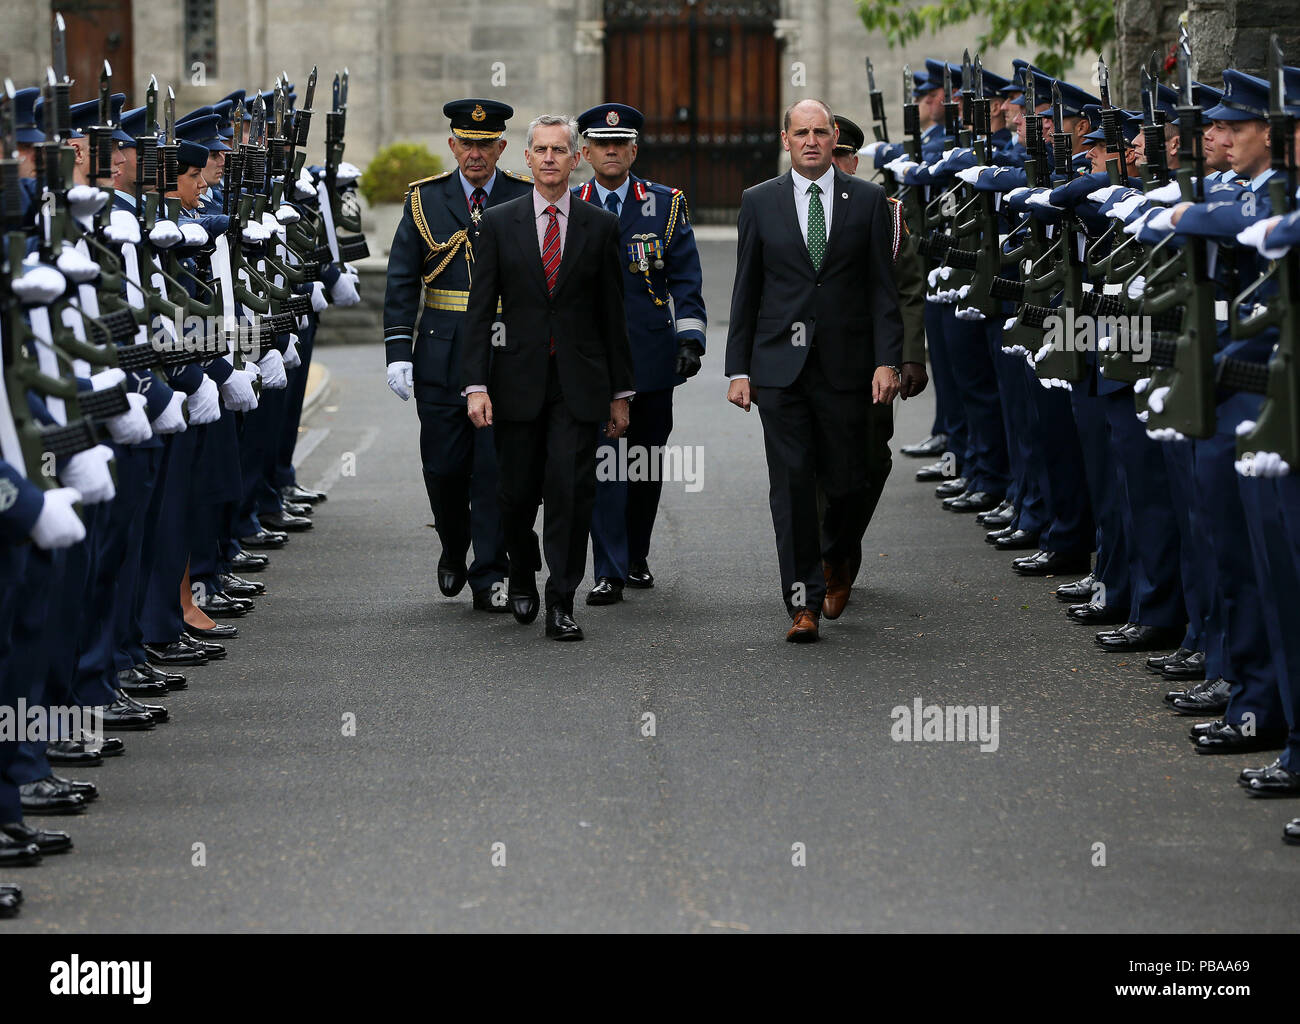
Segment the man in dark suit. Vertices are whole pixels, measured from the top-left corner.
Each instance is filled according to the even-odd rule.
[[[517,621],[529,624],[537,615],[539,598],[534,577],[541,564],[533,528],[539,503],[546,504],[543,544],[550,573],[546,586],[546,636],[560,640],[582,640],[583,634],[572,618],[574,593],[583,576],[596,486],[597,426],[605,419],[607,437],[617,438],[627,430],[634,375],[625,317],[618,219],[609,212],[575,199],[566,186],[579,161],[577,124],[570,118],[546,114],[530,123],[526,157],[535,181],[530,194],[487,211],[482,219],[466,319],[462,375],[470,419],[476,427],[493,426],[499,467],[499,502],[509,562],[508,600]]]
[[[847,600],[853,551],[859,547],[866,521],[871,479],[868,453],[872,403],[892,403],[901,383],[903,330],[892,264],[892,221],[883,189],[845,174],[831,163],[838,134],[829,108],[820,101],[805,99],[786,111],[781,143],[791,156],[792,171],[744,191],[738,223],[738,254],[725,365],[730,384],[728,400],[748,412],[752,400],[760,407],[769,472],[771,505],[785,602],[793,623],[785,638],[795,643],[818,640],[820,613],[829,589],[840,603]],[[826,493],[825,552],[820,539],[817,493],[819,483]]]

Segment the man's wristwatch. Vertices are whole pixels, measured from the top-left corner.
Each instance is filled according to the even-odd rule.
[[[897,379],[901,384],[901,371],[899,367],[891,365],[886,367],[891,370],[895,373]]]

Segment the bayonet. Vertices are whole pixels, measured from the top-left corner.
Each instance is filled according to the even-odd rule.
[[[1185,107],[1194,106],[1192,63],[1190,37],[1186,26],[1181,26],[1177,52],[1177,70],[1180,96]]]
[[[67,73],[66,40],[66,26],[61,13],[55,13],[52,29],[52,65],[56,79],[60,83],[70,83]]]
[[[310,110],[314,101],[314,95],[317,79],[317,67],[314,65],[309,76],[305,96],[304,109]]]
[[[169,84],[167,91],[167,98],[164,113],[165,138],[166,144],[175,144],[175,97],[173,89]]]
[[[876,92],[876,85],[874,77],[874,71],[871,58],[869,56],[865,58],[865,65],[866,73],[868,78],[869,92]]]
[[[350,73],[348,67],[345,66],[342,73],[341,92],[341,110],[346,111],[347,107],[349,88],[349,77]]]
[[[1154,94],[1156,86],[1146,66],[1142,66],[1141,71],[1141,99],[1143,111],[1144,122],[1149,125],[1154,123],[1155,98]]]
[[[980,55],[977,53],[975,57],[973,66],[975,95],[977,99],[981,100],[985,99],[985,94],[983,74],[983,69]]]
[[[336,113],[340,111],[340,75],[336,72],[334,76],[333,83],[332,111]]]
[[[99,85],[99,122],[102,126],[111,124],[111,65],[105,60],[100,74]]]

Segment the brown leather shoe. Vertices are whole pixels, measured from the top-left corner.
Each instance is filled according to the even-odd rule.
[[[849,566],[845,564],[836,567],[824,562],[823,566],[826,582],[826,592],[822,606],[822,612],[827,619],[835,620],[842,614],[851,593],[851,582]]]
[[[791,627],[786,636],[787,642],[804,643],[816,642],[819,638],[819,626],[817,613],[804,609],[796,613]]]

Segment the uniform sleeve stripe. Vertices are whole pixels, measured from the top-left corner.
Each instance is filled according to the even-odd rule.
[[[676,329],[679,334],[688,331],[697,331],[702,334],[706,332],[706,323],[702,318],[682,317],[676,320]]]

